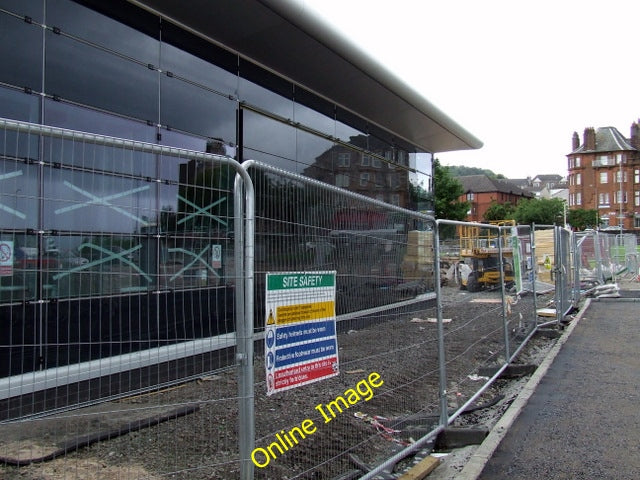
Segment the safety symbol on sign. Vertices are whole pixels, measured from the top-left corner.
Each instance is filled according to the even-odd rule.
[[[268,348],[272,348],[275,343],[275,332],[272,328],[267,331],[266,342]]]
[[[269,351],[267,355],[267,367],[270,371],[273,368],[274,364],[274,356],[273,352]]]
[[[13,241],[0,241],[0,276],[13,276],[13,260],[14,262],[13,254]]]
[[[267,325],[271,325],[275,324],[275,320],[273,315],[273,311],[271,309],[268,317],[267,324]]]
[[[211,246],[212,250],[211,255],[212,263],[212,267],[215,268],[221,268],[222,264],[222,246],[218,244],[216,244]]]

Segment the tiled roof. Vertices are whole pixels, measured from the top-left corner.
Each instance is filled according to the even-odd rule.
[[[636,150],[622,134],[614,127],[599,127],[596,132],[596,144],[594,150],[586,150],[584,144],[581,145],[571,153],[596,152],[632,151]]]
[[[559,182],[562,180],[562,176],[557,174],[544,174],[542,175],[538,175],[532,180],[538,180],[542,182]]]
[[[519,195],[529,197],[533,196],[528,192],[524,191],[521,187],[510,181],[491,178],[486,175],[471,175],[458,177],[457,179],[462,185],[465,193],[474,192],[472,193],[496,192]]]

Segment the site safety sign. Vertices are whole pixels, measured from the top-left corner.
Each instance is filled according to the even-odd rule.
[[[265,312],[265,362],[267,385],[267,395],[304,385],[338,375],[339,369],[335,311],[336,272],[313,272],[268,273],[266,279]]]

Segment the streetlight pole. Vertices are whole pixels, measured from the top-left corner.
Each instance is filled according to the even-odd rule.
[[[624,156],[620,153],[619,170],[619,219],[618,217],[620,234],[622,235],[623,229],[623,219],[624,221],[623,212],[623,204],[624,200],[623,187],[623,168],[622,168]]]

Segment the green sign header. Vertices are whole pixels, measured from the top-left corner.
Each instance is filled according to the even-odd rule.
[[[292,272],[294,273],[274,274],[267,274],[267,290],[276,290],[325,287],[335,287],[336,272]]]

